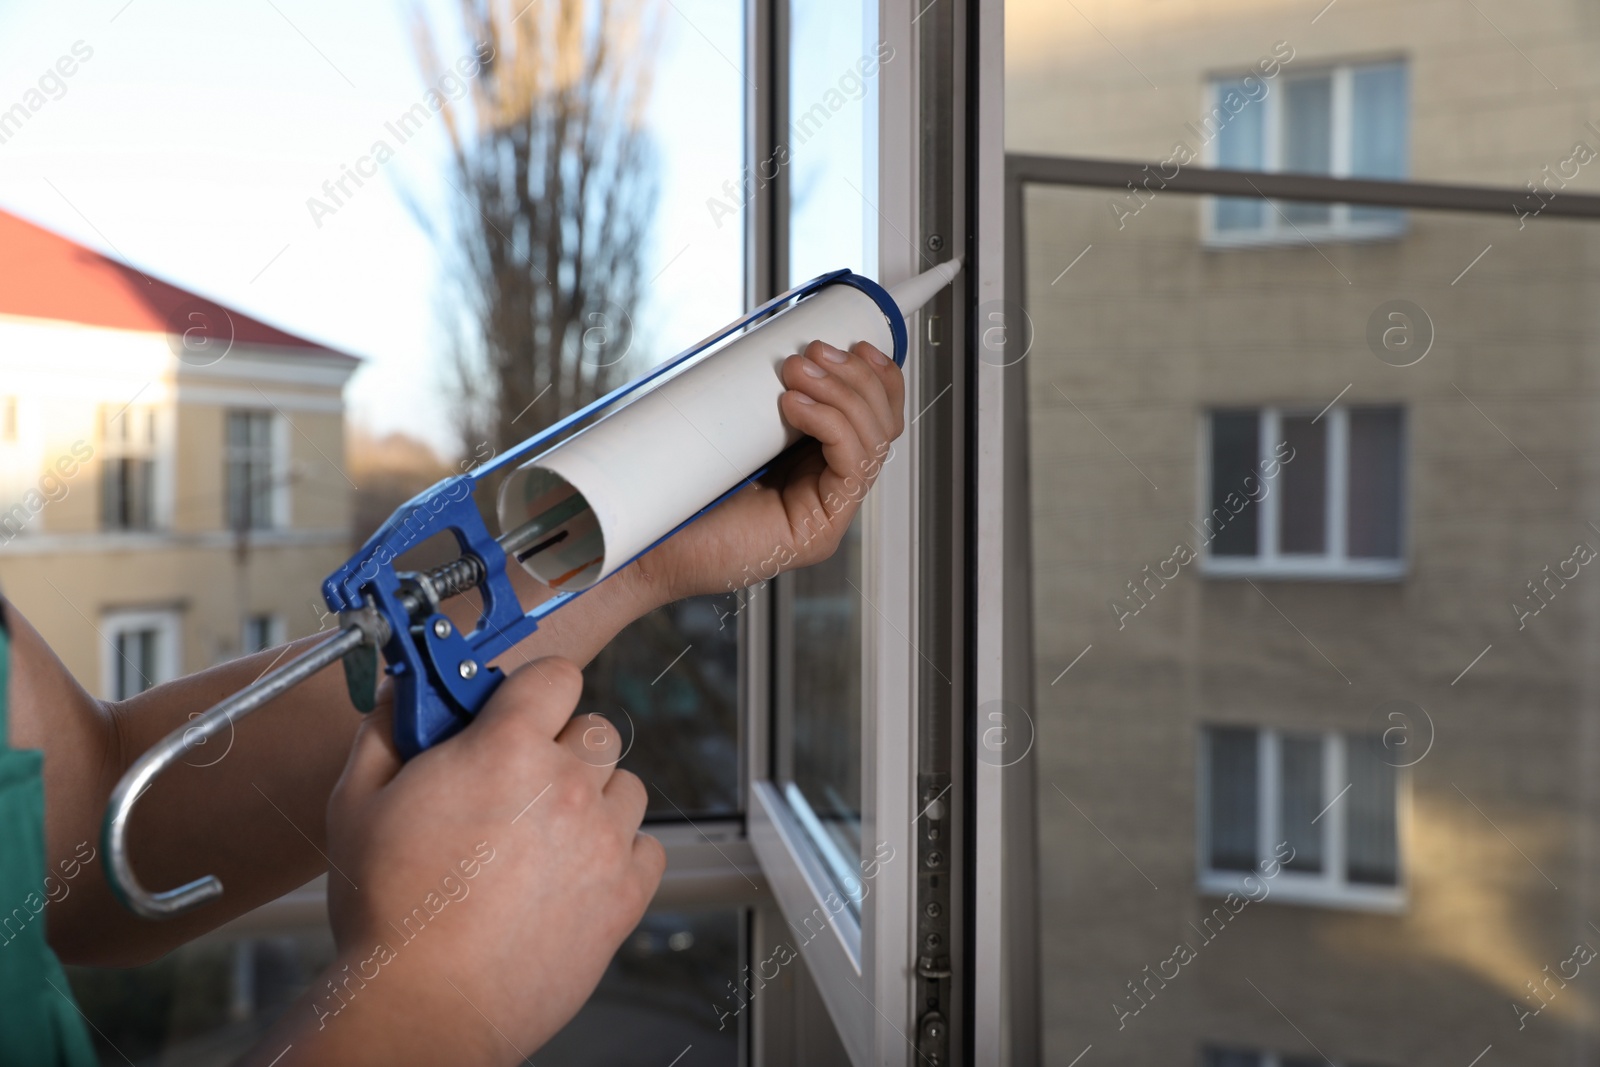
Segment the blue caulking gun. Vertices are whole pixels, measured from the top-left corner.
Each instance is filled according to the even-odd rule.
[[[547,616],[743,488],[799,436],[779,415],[780,364],[814,339],[871,342],[903,366],[907,350],[907,317],[956,277],[961,262],[953,260],[888,289],[847,269],[825,274],[776,297],[692,348],[574,413],[481,467],[441,481],[399,508],[321,588],[329,609],[339,614],[341,628],[299,656],[165,737],[131,765],[111,795],[101,835],[109,885],[124,905],[143,918],[173,917],[223,893],[219,879],[207,875],[173,890],[151,893],[139,884],[128,857],[125,832],[134,804],[155,778],[192,749],[336,661],[343,660],[351,701],[362,712],[375,706],[380,649],[393,685],[395,745],[407,759],[461,730],[481,710],[504,676],[490,661],[532,634]],[[423,573],[396,572],[392,564],[405,550],[447,530],[461,549],[459,559]],[[557,594],[524,614],[507,572],[508,560],[520,564]],[[499,500],[500,537],[491,536],[473,497],[481,482],[509,467]],[[483,605],[475,629],[462,633],[440,609],[442,600],[477,588]]]

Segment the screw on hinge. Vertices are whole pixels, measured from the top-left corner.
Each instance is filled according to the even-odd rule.
[[[930,1067],[942,1067],[946,1063],[945,1054],[945,1046],[948,1039],[948,1027],[944,1016],[936,1011],[929,1011],[920,1018],[918,1025],[918,1037],[916,1050],[922,1063]]]
[[[450,622],[444,619],[437,619],[433,625],[433,631],[437,637],[442,639],[450,636],[452,629]]]
[[[929,236],[926,243],[929,250],[937,253],[943,249],[945,242],[943,236],[937,233]]]
[[[473,660],[468,659],[459,664],[458,671],[460,675],[463,679],[469,680],[475,677],[478,672],[478,664]]]

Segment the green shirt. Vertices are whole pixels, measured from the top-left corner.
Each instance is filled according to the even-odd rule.
[[[47,869],[44,838],[44,792],[41,772],[43,753],[11,749],[8,730],[9,634],[6,627],[4,600],[0,600],[0,1067],[95,1067],[98,1061],[61,966],[46,941]]]

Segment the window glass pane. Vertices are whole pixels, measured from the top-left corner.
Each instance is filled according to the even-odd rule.
[[[1320,554],[1326,552],[1327,502],[1327,478],[1326,417],[1315,421],[1313,416],[1282,418],[1281,425],[1282,437],[1293,450],[1293,459],[1282,467],[1277,486],[1280,493],[1279,552],[1289,554]]]
[[[533,1057],[540,1067],[670,1067],[674,1057],[683,1057],[676,1067],[703,1063],[710,1067],[737,1067],[740,1062],[741,1026],[749,1026],[752,996],[760,996],[761,979],[742,964],[743,911],[649,914],[616,954],[595,993],[581,1012]]]
[[[237,530],[270,528],[273,520],[271,502],[275,486],[271,437],[272,423],[270,414],[263,412],[231,412],[228,417],[227,436],[227,471],[230,526]]]
[[[855,0],[826,4],[789,0],[789,119],[786,132],[789,152],[789,276],[792,285],[843,266],[875,277],[876,170],[875,161],[877,77],[862,73],[865,68],[875,72],[881,59],[876,28],[876,6]]]
[[[66,968],[73,993],[92,1026],[91,1035],[102,1063],[174,1064],[217,1067],[236,1062],[286,1010],[307,1010],[300,998],[335,957],[335,947],[325,925],[292,926],[277,934],[235,940],[192,943],[153,964],[127,969]],[[678,1066],[737,1067],[742,1028],[750,1018],[733,992],[758,984],[742,967],[742,910],[649,914],[618,951],[587,1005],[535,1055],[540,1067],[663,1067],[692,1048]],[[359,997],[361,987],[341,987],[347,997]]]
[[[309,988],[318,971],[332,962],[336,948],[326,926],[317,924],[257,938],[187,944],[155,963],[127,969],[66,967],[67,977],[80,1007],[92,1025],[91,1036],[102,1063],[179,1063],[211,1067],[235,1062]]]
[[[860,851],[861,731],[861,598],[849,585],[860,566],[860,536],[853,530],[834,557],[821,565],[794,573],[792,614],[794,665],[788,681],[792,688],[793,713],[783,725],[790,754],[789,779],[805,798],[817,819],[837,847],[843,874],[849,874]]]
[[[1324,804],[1323,744],[1320,737],[1284,735],[1281,742],[1280,777],[1280,838],[1294,850],[1293,857],[1284,864],[1289,870],[1316,872],[1323,870],[1323,818],[1319,818]]]
[[[1215,728],[1207,732],[1209,752],[1209,864],[1212,869],[1246,871],[1253,869],[1257,861],[1258,762],[1258,733],[1252,729]]]
[[[156,670],[153,653],[154,634],[144,630],[132,630],[118,633],[115,639],[116,661],[114,665],[115,684],[113,698],[119,700],[128,699],[146,690],[154,683]]]
[[[130,467],[133,461],[119,458],[107,457],[102,464],[102,505],[104,525],[109,529],[127,529],[131,527],[130,488]]]
[[[1401,501],[1401,414],[1399,409],[1362,409],[1349,412],[1350,455],[1348,475],[1347,550],[1350,557],[1394,559],[1400,557]]]
[[[859,519],[831,560],[784,577],[779,609],[777,774],[800,821],[811,832],[823,861],[840,882],[855,878],[860,854],[862,687],[861,638],[864,612]],[[857,0],[839,5],[820,5],[793,0],[789,5],[789,124],[791,175],[788,227],[790,282],[797,283],[828,270],[847,267],[871,274],[875,270],[877,214],[870,205],[876,194],[876,71],[881,58],[876,29],[876,6]]]
[[[0,277],[37,276],[27,294],[6,284],[8,344],[0,344],[0,393],[17,396],[21,442],[0,444],[0,543],[11,508],[45,471],[77,456],[69,491],[26,525],[61,544],[0,547],[0,589],[96,696],[132,696],[173,664],[200,669],[268,641],[301,639],[339,624],[324,608],[320,585],[393,510],[443,478],[477,468],[584,403],[735,319],[744,309],[745,206],[757,183],[745,151],[745,5],[738,0],[679,0],[607,7],[581,4],[439,5],[322,11],[360,32],[302,24],[339,70],[321,69],[347,95],[345,109],[287,109],[281,62],[236,65],[222,81],[180,61],[197,49],[182,18],[155,33],[146,71],[162,73],[157,93],[229,117],[211,145],[203,171],[184,165],[162,131],[145,131],[135,182],[117,118],[35,139],[28,151],[66,160],[54,178],[138,262],[136,271],[64,202],[59,212],[7,205],[84,244],[48,269],[26,263],[35,245],[0,238]],[[587,667],[581,708],[613,718],[630,748],[621,763],[648,782],[649,820],[690,818],[709,833],[738,834],[741,805],[735,637],[745,603],[732,595],[677,604],[636,623]],[[588,1062],[669,1064],[729,1063],[744,1014],[719,1033],[713,1005],[742,979],[737,917],[723,913],[707,931],[694,916],[618,956],[625,991],[604,983],[586,1037]],[[123,1016],[157,1035],[126,1047],[139,1064],[233,1063],[232,1031],[208,1045],[210,1022],[229,1027],[230,959],[185,962],[183,976],[139,968],[112,989]],[[238,346],[177,355],[163,320],[175,295],[162,282],[184,285],[228,307]],[[234,234],[203,249],[178,234],[154,190],[185,187],[198,203],[232,197]],[[289,167],[260,167],[261,130],[288,122],[322,148]],[[302,212],[344,160],[360,205],[332,220]],[[179,604],[181,627],[97,626],[102,612],[154,614]],[[106,71],[105,99],[132,101],[151,86],[132,68]],[[173,529],[102,553],[100,529],[141,529],[169,516]],[[241,40],[259,31],[245,15],[218,10],[211,34]],[[0,51],[33,46],[7,12]],[[798,151],[825,162],[839,153],[820,133]],[[499,161],[464,179],[450,135],[466,159]],[[674,966],[715,944],[716,967]],[[269,237],[275,243],[247,264],[234,254]],[[832,208],[821,206],[828,243],[840,238]],[[262,178],[241,207],[237,175]],[[238,538],[279,521],[282,538]],[[257,971],[290,966],[262,948]],[[478,42],[495,45],[492,65],[476,62]],[[164,975],[185,986],[182,995],[157,992]],[[831,127],[852,122],[823,99]],[[8,403],[0,407],[0,437],[11,425]]]
[[[740,810],[737,683],[737,624],[744,593],[679,601],[632,623],[585,668],[585,685],[577,713],[602,715],[617,727],[627,752],[618,766],[636,773],[649,787],[649,816],[668,820],[732,814]]]
[[[126,407],[122,410],[105,409],[101,413],[100,501],[100,521],[103,528],[110,530],[150,530],[154,522],[155,441],[156,419],[149,407]]]
[[[1325,75],[1320,77],[1290,79],[1284,86],[1281,169],[1296,173],[1329,174],[1332,170],[1332,76]],[[1327,224],[1331,218],[1329,205],[1292,201],[1279,205],[1285,216],[1296,224]]]
[[[1124,192],[1029,180],[1020,218],[1022,291],[1004,294],[1027,309],[1041,339],[1026,360],[1034,708],[1043,1063],[1079,1062],[1200,1063],[1202,1049],[1259,1050],[1266,1060],[1405,1067],[1428,1060],[1416,1034],[1449,1034],[1456,1062],[1562,1063],[1600,1044],[1600,1004],[1586,964],[1544,1008],[1526,983],[1579,970],[1576,941],[1600,947],[1569,895],[1600,880],[1588,767],[1600,765],[1595,639],[1600,621],[1592,548],[1600,544],[1592,382],[1600,375],[1594,332],[1596,227],[1550,210],[1598,181],[1600,94],[1571,88],[1558,59],[1484,7],[1515,48],[1472,11],[1481,48],[1460,51],[1453,26],[1395,19],[1397,8],[1305,10],[1305,35],[1263,32],[1258,11],[1209,5],[1205,35],[1174,5],[1112,4],[1084,14],[1039,0],[1007,0],[1007,150],[1014,155],[1159,162],[1187,132],[1163,101],[1205,72],[1267,60],[1270,105],[1285,107],[1288,81],[1349,57],[1408,56],[1403,93],[1381,89],[1354,64],[1334,80],[1350,90],[1349,137],[1333,158],[1370,172],[1410,159],[1396,179],[1497,187],[1506,195],[1482,213],[1407,207],[1404,226],[1377,240],[1336,240],[1331,228],[1271,226],[1276,243],[1220,248],[1198,223],[1206,199],[1165,188],[1121,229],[1106,200]],[[1213,503],[1211,431],[1196,432],[1191,412],[1322,412],[1330,444],[1342,439],[1343,499],[1329,499],[1348,558],[1268,581],[1223,554],[1184,572],[1124,626],[1105,603],[1170,553],[1174,527]],[[1319,875],[1279,870],[1266,901],[1247,907],[1125,1026],[1097,989],[1131,1012],[1145,973],[1173,974],[1171,939],[1215,903],[1211,768],[1198,723],[1340,738],[1314,826],[1327,838]],[[1120,482],[1093,463],[1105,446],[1051,384],[1060,381],[1083,411],[1117,411],[1101,428],[1161,487],[1158,494],[1124,463]],[[1542,8],[1542,32],[1576,50],[1600,48],[1600,27],[1576,9]],[[1403,299],[1417,345],[1408,355],[1367,340]],[[1373,129],[1374,97],[1403,100],[1391,134]],[[1140,868],[1112,852],[1054,787],[1059,786]],[[1419,983],[1404,997],[1380,976],[1402,973]],[[1555,200],[1525,190],[1547,179]],[[1277,824],[1285,796],[1261,813]],[[1495,88],[1502,73],[1523,90]]]
[[[162,680],[157,661],[160,639],[160,631],[152,630],[139,631],[137,643],[138,653],[137,657],[140,691]]]
[[[1405,63],[1357,66],[1352,69],[1351,168],[1354,177],[1399,178],[1406,175],[1409,108],[1407,70]]]
[[[1265,108],[1258,99],[1261,90],[1250,91],[1243,81],[1223,81],[1215,84],[1215,104],[1210,121],[1218,127],[1215,137],[1216,165],[1223,169],[1264,170],[1264,135]],[[1260,198],[1218,198],[1214,203],[1214,226],[1220,231],[1256,229],[1262,226],[1268,205]],[[1224,105],[1231,93],[1236,100],[1249,101],[1233,114]]]
[[[1236,512],[1228,506],[1230,494],[1238,494],[1232,502],[1237,506],[1239,497],[1249,498],[1246,479],[1258,478],[1260,420],[1256,413],[1218,412],[1211,416],[1210,477],[1210,507],[1202,523],[1204,536],[1211,538],[1209,551],[1216,556],[1255,556],[1258,551],[1259,514],[1253,504],[1247,504]]]
[[[1409,109],[1407,69],[1404,63],[1356,66],[1352,71],[1351,172],[1354,177],[1399,178],[1406,176],[1409,133]],[[1398,209],[1351,205],[1351,219],[1357,222],[1380,221],[1393,223],[1403,219],[1404,213]]]
[[[1396,777],[1395,755],[1385,748],[1381,737],[1359,736],[1347,739],[1346,748],[1350,787],[1347,797],[1347,876],[1351,882],[1394,886],[1397,878]]]

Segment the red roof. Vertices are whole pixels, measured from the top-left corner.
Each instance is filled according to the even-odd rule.
[[[231,342],[312,350],[355,361],[356,357],[334,351],[326,346],[286,332],[203,297],[167,283],[9,213],[0,210],[0,314],[77,323],[91,326],[182,335],[198,328],[204,332],[231,331]]]

